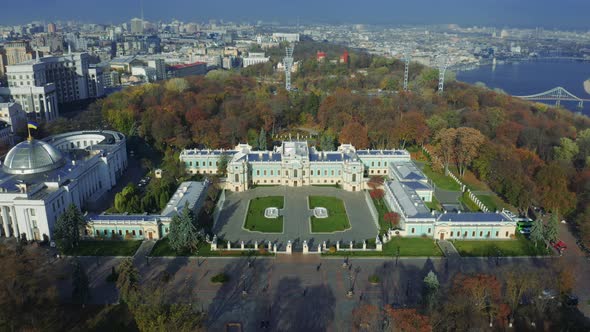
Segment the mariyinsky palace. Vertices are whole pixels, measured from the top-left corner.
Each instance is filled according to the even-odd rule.
[[[237,192],[248,190],[253,185],[280,185],[296,187],[301,186],[334,184],[348,191],[359,191],[367,188],[369,177],[374,175],[383,176],[388,180],[384,182],[385,201],[391,211],[398,212],[401,218],[400,229],[395,232],[402,236],[426,236],[438,239],[488,239],[509,238],[515,236],[516,224],[511,215],[505,212],[486,213],[436,212],[429,209],[424,202],[432,202],[434,191],[427,178],[412,161],[409,151],[403,150],[356,150],[354,146],[347,144],[340,145],[336,151],[319,151],[314,147],[310,147],[306,141],[285,141],[271,151],[255,151],[248,144],[240,144],[232,150],[208,150],[190,149],[182,151],[180,159],[189,174],[215,174],[226,164],[227,177],[223,187],[227,190]]]

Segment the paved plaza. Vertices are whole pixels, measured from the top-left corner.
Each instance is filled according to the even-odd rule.
[[[223,331],[226,324],[236,322],[241,324],[244,331],[259,331],[260,321],[270,321],[270,331],[350,331],[353,308],[367,302],[376,305],[414,306],[419,302],[423,277],[431,270],[436,273],[441,284],[448,284],[456,273],[473,273],[477,272],[497,274],[518,268],[542,273],[559,260],[564,260],[576,266],[577,273],[582,276],[590,274],[590,264],[584,260],[563,257],[543,258],[502,258],[498,261],[493,258],[405,258],[371,259],[351,258],[347,267],[343,268],[344,258],[325,258],[315,255],[280,255],[275,258],[151,258],[147,260],[136,260],[142,281],[158,278],[162,271],[168,271],[173,277],[170,282],[162,285],[170,299],[176,302],[190,302],[208,312],[208,328],[213,331]],[[114,284],[105,282],[111,268],[120,262],[121,258],[100,258],[97,265],[97,258],[87,257],[81,259],[87,268],[92,290],[92,301],[96,303],[117,303],[117,292]],[[577,279],[575,292],[581,299],[580,309],[588,315],[589,286],[583,277]],[[210,278],[222,271],[231,278],[228,283],[222,285],[210,283]],[[370,284],[367,277],[376,273],[382,281],[376,285]],[[352,288],[355,294],[347,298],[347,291]],[[70,281],[65,281],[62,286],[69,287]],[[64,294],[69,294],[69,290],[64,290]]]
[[[295,249],[301,249],[304,240],[310,244],[310,250],[317,250],[317,246],[324,241],[336,242],[334,241],[343,241],[347,244],[351,241],[361,241],[376,237],[378,230],[377,226],[373,220],[363,192],[350,192],[332,187],[317,187],[313,186],[297,187],[276,186],[274,187],[258,187],[241,193],[227,192],[226,202],[214,229],[214,233],[221,238],[232,241],[243,241],[247,244],[261,241],[277,243],[279,250],[283,250],[288,240],[292,241]],[[328,196],[342,199],[351,225],[350,229],[341,232],[327,233],[311,233],[309,218],[311,214],[308,205],[308,196]],[[274,234],[249,231],[243,228],[249,200],[255,198],[265,196],[284,196],[283,223],[283,234]]]

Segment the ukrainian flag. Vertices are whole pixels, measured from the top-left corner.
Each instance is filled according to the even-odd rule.
[[[38,128],[38,123],[34,121],[28,121],[28,129],[33,129],[37,130]]]

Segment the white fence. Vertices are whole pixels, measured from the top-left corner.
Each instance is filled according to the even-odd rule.
[[[373,200],[372,200],[368,191],[365,191],[365,196],[366,202],[368,206],[373,220],[378,229],[380,229],[379,220],[379,216],[375,206],[374,205]]]
[[[223,189],[220,195],[217,203],[214,209],[213,216],[213,225],[215,225],[216,224],[221,212],[223,208],[224,203],[226,198],[225,195],[225,189]]]
[[[455,175],[454,175],[449,169],[448,174],[455,182],[459,184],[460,187],[462,192],[467,192],[469,197],[478,207],[481,211],[485,212],[489,212],[489,208],[479,200],[477,196],[471,192],[471,190]],[[425,146],[422,146],[423,151],[427,153],[430,156],[431,160],[436,160],[436,162],[440,163],[440,161],[438,157],[430,152]]]
[[[255,241],[253,246],[247,245],[244,241],[240,241],[237,245],[228,241],[223,244],[218,243],[217,239],[215,236],[211,242],[210,240],[211,251],[256,251],[264,249],[271,253],[278,254],[293,254],[293,245],[291,241],[288,241],[284,251],[279,250],[277,244],[270,241],[264,242]],[[346,244],[341,245],[340,241],[336,241],[334,247],[336,251],[349,252],[379,252],[383,250],[383,244],[377,236],[375,248],[369,248],[366,241],[362,241],[362,248],[355,247],[355,243],[352,241]],[[328,243],[325,241],[312,248],[307,241],[303,241],[303,254],[319,254],[331,251],[329,246],[328,248]],[[385,235],[384,239],[389,240],[389,236]]]

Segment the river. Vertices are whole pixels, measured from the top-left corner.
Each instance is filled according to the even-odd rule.
[[[590,78],[590,62],[559,60],[536,60],[522,62],[480,66],[473,70],[461,71],[457,72],[457,79],[469,83],[483,82],[487,86],[491,88],[499,88],[512,95],[531,95],[546,91],[558,86],[561,86],[576,96],[583,99],[590,99],[590,94],[584,91],[583,82]],[[577,103],[562,103],[563,106],[575,112],[581,111],[577,108]],[[590,102],[584,102],[583,113],[590,116]]]

